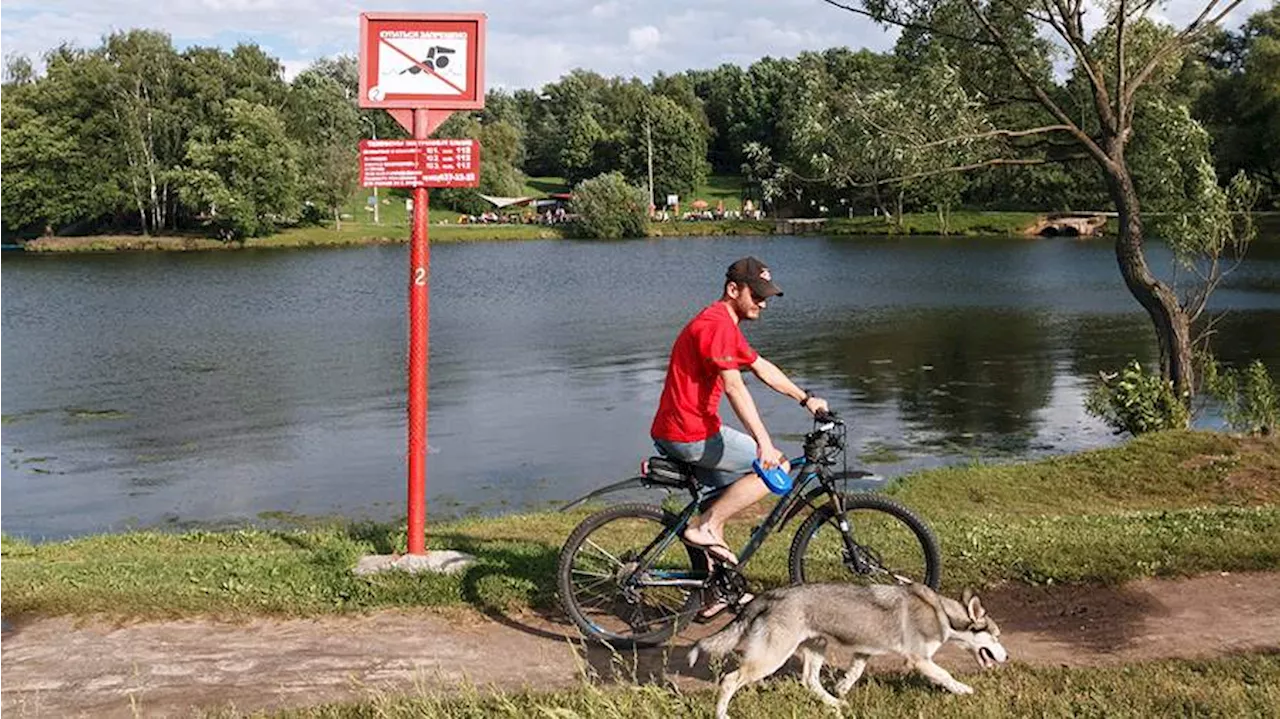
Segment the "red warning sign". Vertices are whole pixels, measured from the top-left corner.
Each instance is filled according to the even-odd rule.
[[[401,188],[422,187],[476,187],[479,183],[480,172],[479,143],[473,139],[438,138],[433,139],[364,140],[360,142],[360,173],[362,187],[397,187]]]
[[[360,14],[360,106],[385,108],[480,109],[484,104],[484,67],[485,15],[473,13],[396,13],[369,12]]]

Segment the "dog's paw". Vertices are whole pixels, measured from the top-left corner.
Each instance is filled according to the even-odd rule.
[[[960,682],[956,682],[952,685],[947,687],[951,692],[960,695],[970,695],[974,693],[974,689],[968,685]]]

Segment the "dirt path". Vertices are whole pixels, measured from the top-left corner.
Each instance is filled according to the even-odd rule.
[[[358,697],[371,690],[398,692],[454,686],[463,681],[511,689],[569,686],[586,670],[608,677],[617,663],[600,649],[575,652],[568,627],[552,619],[536,616],[484,618],[465,613],[383,612],[363,617],[310,620],[262,620],[232,625],[199,620],[121,625],[65,619],[42,619],[4,628],[2,662],[4,715],[11,717],[85,717],[187,716],[193,707],[213,708],[230,704],[241,710],[302,706]],[[1004,631],[1005,642],[1014,660],[1040,665],[1079,666],[1123,663],[1165,657],[1206,657],[1280,647],[1280,573],[1213,575],[1181,580],[1148,580],[1116,588],[1015,589],[989,594],[983,600]],[[693,688],[707,683],[706,670],[684,668],[684,639],[674,651],[642,653],[626,673],[642,680],[663,676]],[[939,658],[947,666],[967,672],[972,662],[952,649]]]

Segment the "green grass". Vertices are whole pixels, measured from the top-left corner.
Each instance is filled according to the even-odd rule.
[[[943,547],[945,588],[1006,584],[1115,583],[1140,577],[1186,575],[1210,571],[1276,570],[1280,559],[1280,441],[1235,439],[1211,433],[1177,432],[1140,438],[1120,447],[1032,463],[943,469],[916,474],[888,491],[931,522]],[[153,618],[206,614],[232,618],[261,614],[307,616],[399,606],[469,607],[493,612],[554,604],[554,569],[559,545],[588,510],[566,514],[545,512],[428,525],[431,548],[461,550],[477,556],[477,565],[457,576],[386,574],[360,578],[349,572],[359,555],[405,551],[404,525],[313,523],[295,530],[248,529],[181,533],[135,532],[36,545],[7,536],[0,543],[6,616],[104,613],[111,616]],[[783,535],[769,539],[746,573],[762,586],[782,584],[787,580],[786,555],[794,522]],[[751,521],[730,527],[732,543],[743,543]]]
[[[522,195],[531,196],[538,196],[556,193],[563,193],[570,192],[572,188],[564,178],[551,176],[543,177],[526,177]]]
[[[822,233],[834,235],[941,235],[943,228],[936,213],[905,213],[901,225],[884,216],[859,216],[852,218],[835,218],[825,223]],[[964,211],[953,211],[948,221],[947,234],[964,236],[983,235],[1020,235],[1024,229],[1033,224],[1038,217],[1037,213]]]
[[[767,235],[773,233],[775,225],[773,220],[711,220],[709,221],[674,221],[650,223],[648,232],[650,237],[686,237],[740,235]]]
[[[888,719],[1000,717],[1218,717],[1227,718],[1274,717],[1280,702],[1280,654],[1253,654],[1214,660],[1151,662],[1111,668],[1035,668],[1015,664],[963,679],[977,690],[973,696],[957,697],[935,689],[919,676],[893,673],[873,674],[859,682],[846,697],[850,705],[842,714],[863,719]],[[715,689],[682,691],[669,685],[636,683],[601,685],[583,682],[579,687],[553,692],[505,692],[467,687],[451,692],[420,690],[406,696],[372,693],[368,700],[254,715],[293,719],[340,719],[434,717],[444,719],[482,717],[543,717],[565,719],[592,717],[632,718],[707,717],[714,713]],[[794,678],[768,680],[740,691],[730,705],[731,715],[740,719],[837,716]],[[211,717],[239,716],[229,711],[205,715]]]
[[[681,209],[686,210],[690,208],[693,201],[700,200],[706,201],[710,209],[714,210],[719,202],[723,202],[726,211],[736,211],[742,208],[742,196],[746,187],[744,179],[738,175],[710,175],[687,197],[681,197]]]

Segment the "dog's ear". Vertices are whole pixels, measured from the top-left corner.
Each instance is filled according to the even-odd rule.
[[[986,616],[986,611],[981,605],[979,597],[970,591],[965,589],[964,596],[964,603],[971,621],[978,622]]]

